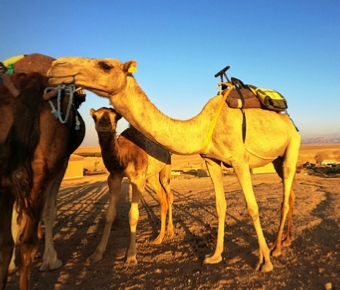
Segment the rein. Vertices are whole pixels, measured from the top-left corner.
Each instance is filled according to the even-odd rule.
[[[44,91],[44,95],[48,95],[50,96],[52,91],[55,91],[53,95],[53,98],[56,94],[57,96],[57,110],[51,100],[52,99],[49,99],[49,103],[51,107],[52,111],[52,112],[57,119],[59,119],[60,123],[64,124],[68,121],[71,108],[73,107],[73,100],[74,94],[77,90],[74,84],[69,84],[71,85],[59,85],[55,88],[56,87],[47,87]],[[64,120],[62,117],[61,100],[61,98],[62,94],[63,90],[69,97],[65,116]],[[79,130],[80,128],[80,122],[77,114],[76,113],[75,120],[76,118],[76,123],[75,130]]]
[[[19,90],[17,89],[11,79],[11,76],[8,74],[3,74],[1,77],[3,81],[4,86],[8,89],[13,96],[16,97],[20,94]]]
[[[228,86],[228,89],[223,91],[224,93],[223,97],[219,106],[213,119],[206,138],[204,144],[202,148],[199,152],[199,154],[204,154],[211,140],[212,136],[213,133],[217,123],[217,121],[221,113],[223,107],[225,103],[227,98],[230,93],[234,88],[234,87],[231,83],[227,82],[229,83],[224,83],[222,84]]]

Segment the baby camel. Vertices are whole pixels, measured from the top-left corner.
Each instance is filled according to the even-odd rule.
[[[101,260],[107,244],[111,227],[116,215],[116,210],[121,188],[121,182],[124,177],[128,178],[132,187],[132,197],[129,215],[130,233],[130,243],[127,253],[126,263],[137,263],[136,254],[136,230],[139,214],[138,203],[145,186],[147,180],[154,188],[160,201],[161,213],[161,227],[159,235],[153,242],[155,244],[160,244],[165,236],[165,223],[167,212],[169,210],[167,233],[168,237],[173,235],[172,210],[173,195],[170,189],[171,157],[169,152],[165,149],[146,138],[144,135],[131,126],[127,129],[117,138],[116,133],[117,121],[122,117],[112,108],[107,108],[103,107],[97,110],[90,109],[90,113],[95,123],[95,127],[98,134],[99,142],[101,149],[103,162],[110,174],[108,178],[108,183],[110,195],[109,205],[106,215],[106,221],[103,235],[101,240],[94,253],[87,260],[93,262]]]

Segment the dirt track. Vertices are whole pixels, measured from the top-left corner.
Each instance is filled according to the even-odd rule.
[[[326,282],[331,282],[334,290],[340,288],[340,233],[339,229],[340,203],[340,179],[297,175],[294,187],[297,197],[294,217],[293,240],[291,247],[283,249],[283,256],[272,259],[274,270],[269,273],[260,273],[253,270],[258,258],[258,247],[255,231],[246,209],[245,201],[236,178],[232,175],[224,177],[225,190],[228,204],[225,235],[225,248],[222,262],[216,265],[206,265],[202,263],[204,256],[213,250],[216,240],[217,219],[215,209],[215,198],[210,178],[173,179],[171,184],[174,195],[174,216],[175,236],[171,239],[165,239],[161,245],[155,246],[149,242],[158,235],[159,223],[159,206],[154,193],[148,186],[140,203],[140,218],[137,229],[138,265],[126,267],[124,258],[129,239],[128,211],[129,205],[127,195],[123,193],[119,203],[117,218],[112,228],[110,240],[102,261],[88,266],[85,260],[95,249],[100,240],[104,225],[104,213],[107,206],[107,187],[104,175],[63,182],[58,201],[58,219],[55,226],[55,245],[60,259],[64,262],[64,266],[52,272],[42,273],[38,271],[43,251],[43,240],[40,245],[38,254],[31,268],[31,289],[323,289]],[[261,223],[268,242],[273,241],[278,227],[280,205],[282,198],[282,186],[275,174],[253,175],[254,187],[260,209]],[[10,281],[6,289],[18,289],[18,274],[10,276]]]

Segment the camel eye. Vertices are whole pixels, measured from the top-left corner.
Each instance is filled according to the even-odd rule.
[[[110,65],[102,61],[103,62],[99,62],[99,65],[104,71],[109,72],[113,67]]]

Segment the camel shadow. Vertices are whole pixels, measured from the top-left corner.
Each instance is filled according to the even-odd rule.
[[[182,243],[188,246],[183,248],[183,255],[188,256],[193,256],[202,264],[205,257],[213,252],[216,244],[217,232],[217,225],[216,227],[217,217],[215,207],[215,200],[213,195],[208,202],[206,200],[202,201],[197,197],[194,196],[190,198],[178,191],[172,190],[174,197],[173,210],[174,208],[174,220],[175,236],[180,231],[184,232]],[[250,218],[240,219],[227,212],[227,219],[233,220],[233,225],[226,223],[224,241],[224,251],[221,257],[225,260],[236,254],[240,259],[254,269],[258,257],[250,250],[257,249],[257,240],[255,231],[251,222]],[[157,236],[159,225],[159,215],[156,214],[159,207],[149,205],[144,196],[142,203],[146,210],[152,229],[152,237]],[[146,187],[146,191],[150,197],[154,202],[158,202],[157,197],[151,187]],[[177,239],[175,237],[172,239],[164,239],[163,244],[164,251],[167,251],[168,244]],[[245,252],[244,245],[239,244],[237,239],[247,240],[249,250]],[[210,222],[207,222],[207,216],[210,216]],[[240,190],[236,190],[237,194],[241,194]]]
[[[44,239],[40,240],[38,251],[32,263],[31,272],[31,289],[41,289],[41,284],[42,279],[47,279],[57,285],[59,277],[71,270],[75,264],[81,264],[87,268],[86,260],[88,255],[93,253],[101,237],[105,222],[105,213],[109,197],[107,184],[106,180],[89,183],[84,182],[73,185],[62,185],[58,194],[57,209],[57,216],[53,231],[54,233],[54,244],[58,254],[58,258],[62,260],[63,264],[61,268],[52,271],[42,272],[38,270],[40,265],[44,249]],[[127,238],[129,234],[129,228],[127,216],[127,198],[121,193],[119,204],[122,205],[117,208],[117,217],[112,227],[113,233],[117,229],[126,229],[124,233]],[[18,270],[11,275],[6,289],[18,289]],[[116,242],[113,234],[108,245],[108,249],[113,248],[118,251],[110,251],[110,258],[116,259],[119,249],[114,243]],[[89,269],[97,267],[95,264],[88,267]],[[70,284],[75,283],[70,276]],[[85,253],[81,252],[83,248],[87,249]],[[103,257],[105,260],[106,253]],[[18,264],[20,267],[20,260]]]
[[[331,281],[335,286],[340,284],[339,278],[334,277],[334,269],[338,267],[340,233],[335,214],[339,203],[340,195],[326,190],[315,193],[325,197],[309,201],[312,205],[308,212],[299,213],[299,206],[305,207],[305,202],[310,195],[310,186],[298,191],[297,211],[294,217],[293,244],[288,248],[283,248],[281,257],[273,258],[274,271],[266,274],[253,271],[258,259],[258,245],[255,231],[247,210],[241,189],[233,190],[225,190],[228,203],[222,260],[219,264],[211,265],[202,264],[205,256],[213,251],[216,244],[217,232],[217,219],[213,189],[196,190],[172,189],[174,196],[174,237],[164,239],[161,245],[153,245],[149,242],[158,234],[160,211],[157,194],[147,185],[141,199],[140,208],[140,218],[137,228],[137,266],[126,266],[125,256],[130,236],[128,216],[130,205],[128,194],[123,189],[118,203],[116,219],[112,227],[106,250],[101,261],[88,265],[86,261],[87,257],[94,252],[101,238],[104,227],[108,197],[107,182],[104,180],[91,183],[84,182],[62,186],[58,198],[58,214],[54,230],[54,243],[60,259],[65,263],[61,268],[51,272],[39,272],[44,242],[40,242],[38,254],[31,266],[31,289],[42,289],[45,280],[62,289],[93,289],[120,288],[119,285],[132,289],[175,288],[191,281],[184,289],[191,289],[206,285],[211,285],[235,288],[240,287],[235,281],[244,275],[253,280],[252,285],[266,285],[270,288],[269,280],[274,281],[284,278],[290,289],[309,284],[321,289],[326,282]],[[262,224],[266,238],[271,241],[274,239],[279,221],[279,212],[282,196],[282,185],[270,185],[270,197],[266,185],[255,185]],[[6,289],[18,289],[18,278],[11,279]],[[145,277],[144,282],[140,282],[140,277]],[[101,287],[98,283],[104,283],[105,287]]]

